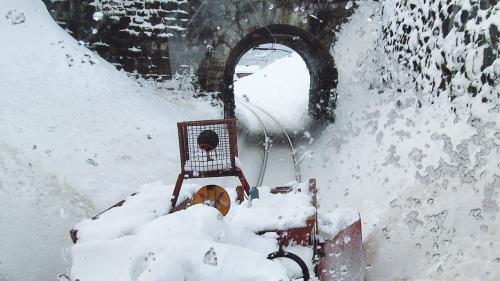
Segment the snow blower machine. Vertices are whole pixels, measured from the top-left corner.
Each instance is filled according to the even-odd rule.
[[[297,183],[289,186],[269,187],[250,187],[239,162],[238,157],[236,119],[230,119],[181,122],[177,124],[178,128],[181,169],[174,187],[170,188],[171,196],[169,202],[160,216],[169,216],[182,212],[201,204],[210,206],[218,210],[222,220],[229,220],[229,225],[252,231],[252,235],[274,240],[274,250],[266,253],[267,259],[290,265],[296,268],[293,280],[346,281],[363,281],[365,265],[362,250],[361,220],[358,212],[344,209],[323,215],[318,212],[316,180],[312,179],[305,183]],[[127,207],[127,202],[135,200],[138,194],[132,194],[129,198],[120,202],[84,223],[80,223],[70,231],[73,242],[78,244],[82,240],[90,241],[96,231],[88,231],[90,224],[98,225],[100,219],[105,226],[106,213]],[[235,188],[227,189],[215,184],[211,184],[200,187],[183,187],[184,182],[189,179],[216,178],[221,177],[237,177],[240,184]],[[107,231],[107,227],[102,227],[99,232]],[[244,244],[253,251],[252,246]],[[122,218],[130,214],[129,210]],[[132,202],[128,205],[138,205]],[[113,226],[113,232],[118,227]]]

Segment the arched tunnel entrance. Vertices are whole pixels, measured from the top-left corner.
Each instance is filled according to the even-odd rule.
[[[310,84],[308,108],[309,115],[313,120],[324,121],[332,121],[334,117],[334,112],[336,97],[337,73],[333,59],[328,50],[320,41],[308,32],[291,25],[277,24],[256,29],[245,36],[232,48],[220,48],[214,47],[213,51],[208,53],[203,60],[198,70],[200,84],[202,88],[219,91],[221,99],[224,104],[224,117],[235,117],[235,100],[233,80],[236,66],[243,55],[248,51],[256,46],[268,43],[272,43],[284,45],[296,51],[302,58],[306,64],[310,74]],[[210,79],[218,79],[218,85],[214,85]],[[284,100],[287,95],[283,95]]]
[[[236,116],[240,119],[248,121],[249,114],[253,116],[252,110],[257,110],[266,115],[263,111],[271,113],[275,121],[269,120],[274,124],[278,123],[292,132],[301,131],[311,123],[312,119],[308,114],[310,85],[310,73],[304,60],[296,51],[284,45],[272,43],[266,43],[255,47],[246,52],[240,59],[236,67],[233,86]]]

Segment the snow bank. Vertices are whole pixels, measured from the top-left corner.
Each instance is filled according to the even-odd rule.
[[[436,96],[430,101],[425,92],[415,91],[413,84],[405,84],[408,71],[395,65],[384,50],[386,41],[380,39],[383,22],[380,4],[369,1],[359,1],[360,7],[348,24],[344,25],[333,50],[339,72],[338,103],[336,113],[336,123],[330,126],[308,151],[310,157],[303,161],[302,169],[306,177],[318,177],[320,212],[325,213],[338,207],[359,209],[363,224],[364,246],[367,263],[367,280],[498,280],[500,276],[499,212],[500,192],[500,139],[499,130],[500,102],[497,97],[487,104],[465,93],[451,101],[446,95]],[[395,78],[386,83],[381,81],[380,66],[384,66]]]
[[[4,0],[0,6],[0,99],[0,201],[0,213],[0,280],[52,280],[59,273],[64,271],[61,248],[69,244],[68,231],[75,222],[131,193],[135,187],[150,182],[175,179],[179,170],[175,120],[180,120],[218,117],[217,113],[201,101],[182,98],[174,94],[162,95],[166,90],[159,89],[145,82],[140,85],[74,40],[53,21],[40,0]]]
[[[78,238],[80,242],[108,240],[116,238],[133,233],[135,228],[139,225],[149,221],[167,213],[170,209],[168,207],[173,190],[171,186],[166,186],[161,182],[158,182],[144,185],[138,192],[131,195],[124,199],[126,207],[122,208],[112,208],[97,216],[97,220],[87,219],[77,224],[74,229],[78,229]],[[178,201],[181,202],[194,193],[199,186],[193,185],[185,184],[179,197]]]
[[[291,227],[302,227],[306,225],[306,219],[315,213],[309,192],[298,192],[298,189],[307,190],[307,185],[296,186],[292,192],[287,194],[271,194],[269,188],[260,187],[260,198],[253,200],[251,206],[246,203],[240,205],[236,203],[236,193],[231,191],[232,207],[225,218],[214,208],[199,204],[171,214],[164,215],[170,210],[166,207],[174,186],[166,186],[160,183],[143,186],[137,195],[128,197],[121,207],[113,208],[99,216],[97,220],[85,220],[77,225],[79,241],[71,249],[72,263],[71,276],[72,280],[158,280],[214,280],[287,280],[286,264],[267,260],[267,255],[278,250],[276,233],[270,233],[260,236],[255,232],[271,230],[281,230]],[[294,246],[287,249],[301,256],[311,267],[312,255],[312,248]],[[185,185],[182,190],[181,199],[192,195],[198,188],[194,185]]]
[[[205,118],[217,116],[206,105],[190,99],[185,100],[175,96],[162,97],[154,94],[156,90],[146,84],[142,87],[121,72],[117,72],[112,66],[79,44],[56,25],[38,1],[8,1],[2,5],[2,15],[13,9],[24,11],[27,19],[23,24],[14,25],[2,20],[3,35],[9,43],[2,46],[1,78],[3,101],[1,105],[3,140],[27,151],[39,158],[43,164],[60,173],[80,191],[99,200],[100,206],[108,205],[119,197],[131,193],[130,187],[157,180],[159,176],[164,179],[177,173],[177,161],[169,161],[177,158],[176,120]],[[133,172],[138,166],[141,171]]]

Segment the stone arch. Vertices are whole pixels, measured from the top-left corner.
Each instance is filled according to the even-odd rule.
[[[309,99],[309,115],[316,120],[333,120],[333,114],[336,98],[337,73],[333,58],[330,54],[330,49],[335,39],[335,32],[346,19],[350,13],[345,7],[345,1],[336,1],[337,3],[310,4],[302,7],[299,11],[294,5],[283,5],[270,9],[265,5],[246,7],[235,6],[232,15],[233,19],[220,26],[215,38],[202,59],[198,67],[198,83],[203,90],[211,92],[219,92],[224,105],[224,117],[233,117],[235,108],[234,93],[232,85],[234,69],[240,58],[244,53],[253,47],[265,43],[277,43],[285,45],[293,49],[304,59],[311,75]]]
[[[113,63],[117,68],[149,78],[166,79],[177,73],[191,74],[193,69],[197,69],[198,83],[204,91],[218,91],[225,104],[225,117],[234,116],[234,99],[230,86],[232,82],[229,77],[232,66],[244,50],[250,46],[249,39],[273,42],[280,42],[293,48],[305,58],[313,79],[309,105],[311,116],[317,119],[331,119],[336,93],[326,93],[336,87],[336,75],[333,60],[328,52],[335,39],[335,32],[353,11],[351,0],[289,0],[285,1],[265,0],[192,0],[188,1],[134,0],[119,4],[114,4],[109,1],[99,1],[99,11],[104,13],[99,21],[95,21],[96,1],[64,0],[59,1],[43,0],[56,20],[65,28],[71,30],[77,39],[85,41],[104,58]],[[290,36],[297,36],[304,44],[290,41]]]
[[[303,59],[306,64],[310,74],[309,107],[309,115],[315,119],[332,119],[333,110],[335,106],[336,95],[334,90],[337,83],[337,73],[334,63],[333,58],[329,55],[328,50],[323,50],[320,45],[307,33],[297,27],[289,25],[273,25],[258,29],[244,37],[231,51],[226,61],[221,88],[222,99],[225,107],[225,115],[233,117],[235,105],[234,96],[233,77],[236,65],[243,54],[252,48],[261,44],[268,43],[275,43],[284,45],[289,47],[296,51]]]

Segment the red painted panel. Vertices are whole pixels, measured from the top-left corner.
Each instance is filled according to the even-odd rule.
[[[319,274],[321,281],[339,281],[343,280],[348,281],[364,281],[364,275],[365,265],[362,248],[361,220],[358,220],[347,228],[341,231],[331,240],[326,241],[323,247],[324,256],[320,260]]]

